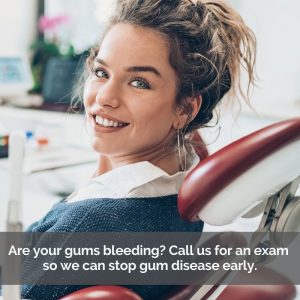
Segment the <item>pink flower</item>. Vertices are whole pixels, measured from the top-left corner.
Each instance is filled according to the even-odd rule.
[[[41,32],[52,31],[58,26],[69,21],[70,17],[66,15],[62,15],[60,16],[50,17],[46,16],[42,16],[39,20],[39,26],[38,24],[39,29]]]

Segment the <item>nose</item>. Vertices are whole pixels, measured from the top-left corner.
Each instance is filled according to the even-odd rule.
[[[108,106],[113,108],[117,108],[120,104],[120,87],[117,86],[119,85],[112,80],[114,79],[110,79],[103,84],[98,88],[96,98],[96,102],[97,102],[99,106],[104,106],[102,107]]]

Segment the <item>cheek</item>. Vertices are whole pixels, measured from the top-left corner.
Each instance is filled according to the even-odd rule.
[[[136,112],[136,124],[139,124],[139,130],[151,132],[156,135],[164,134],[169,131],[175,118],[175,113],[173,107],[170,105],[154,105],[146,107]]]

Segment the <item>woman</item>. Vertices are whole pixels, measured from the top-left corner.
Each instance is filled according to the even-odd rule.
[[[212,117],[214,108],[224,95],[231,90],[235,96],[240,89],[240,65],[244,66],[248,75],[249,85],[253,83],[253,70],[255,54],[255,40],[251,31],[236,12],[222,1],[155,0],[119,0],[115,16],[111,20],[98,49],[93,50],[87,61],[88,76],[85,83],[83,97],[87,120],[91,133],[92,148],[100,154],[95,176],[85,187],[54,206],[44,218],[31,226],[28,231],[84,231],[198,231],[202,229],[202,223],[190,224],[179,219],[176,203],[178,189],[186,173],[193,163],[193,153],[189,139],[192,132],[208,123]],[[72,286],[23,286],[23,296],[36,299],[56,299],[79,288]],[[145,299],[153,299],[166,287],[134,287]]]

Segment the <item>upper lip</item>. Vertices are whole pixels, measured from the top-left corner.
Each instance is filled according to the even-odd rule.
[[[93,117],[98,116],[99,116],[106,119],[111,120],[115,122],[128,124],[130,124],[126,122],[113,117],[100,111],[92,111],[91,114]]]

